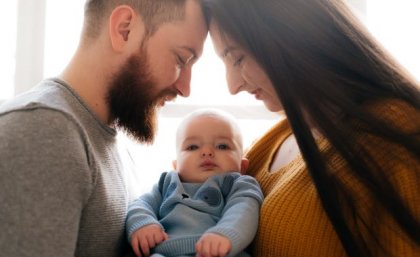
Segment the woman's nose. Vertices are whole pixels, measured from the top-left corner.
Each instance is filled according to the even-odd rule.
[[[238,93],[242,90],[241,87],[244,83],[241,73],[239,70],[232,67],[227,67],[226,70],[226,79],[228,86],[229,92],[233,95],[237,94]]]

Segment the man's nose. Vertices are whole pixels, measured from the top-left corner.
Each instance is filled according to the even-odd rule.
[[[189,65],[188,67],[184,67],[181,71],[178,79],[175,83],[174,85],[175,87],[178,91],[180,96],[184,97],[188,97],[190,95],[190,91],[191,73],[191,68]]]

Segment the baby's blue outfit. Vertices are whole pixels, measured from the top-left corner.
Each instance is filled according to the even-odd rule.
[[[259,209],[263,199],[263,195],[257,181],[252,176],[241,175],[237,172],[231,172],[213,176],[203,183],[182,183],[177,173],[173,171],[161,175],[159,183],[153,187],[152,192],[143,195],[129,205],[126,225],[129,241],[133,232],[146,225],[153,224],[161,225],[169,236],[168,240],[164,241],[153,249],[154,256],[178,257],[183,256],[196,256],[195,245],[202,235],[207,232],[220,234],[230,239],[233,247],[227,256],[251,256],[243,251],[252,242],[258,227]]]

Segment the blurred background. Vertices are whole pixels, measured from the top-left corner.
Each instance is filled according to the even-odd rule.
[[[0,18],[2,29],[0,44],[0,103],[32,87],[44,78],[56,76],[61,73],[77,47],[83,20],[84,0],[9,0],[2,3],[2,14]],[[141,145],[126,137],[123,133],[119,133],[119,141],[127,168],[131,171],[126,178],[132,186],[134,196],[147,191],[158,178],[161,172],[172,169],[171,164],[175,156],[175,130],[181,118],[188,112],[201,107],[214,107],[224,109],[237,117],[244,136],[244,146],[248,146],[278,120],[282,115],[266,111],[262,104],[243,92],[233,97],[229,94],[226,84],[223,64],[214,53],[211,41],[207,39],[203,55],[193,68],[190,98],[178,98],[176,102],[168,104],[159,112],[159,127],[157,137],[154,144],[150,146]],[[345,0],[371,32],[417,80],[420,80],[420,0]]]

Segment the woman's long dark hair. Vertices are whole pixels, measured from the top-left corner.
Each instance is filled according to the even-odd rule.
[[[356,144],[354,131],[360,129],[354,124],[363,124],[364,131],[399,145],[404,148],[417,159],[420,152],[419,133],[407,134],[387,123],[366,109],[365,104],[383,99],[399,99],[420,111],[420,93],[415,81],[384,51],[357,21],[344,3],[338,0],[204,0],[212,23],[216,24],[223,35],[227,36],[249,52],[265,70],[275,88],[291,126],[319,195],[322,204],[348,256],[372,256],[373,245],[361,236],[361,232],[351,228],[352,222],[345,218],[344,208],[358,218],[358,215],[351,194],[341,187],[339,179],[332,175],[313,137],[309,123],[317,127],[348,164],[353,174],[369,191],[375,201],[379,203],[393,218],[403,231],[416,245],[420,245],[420,222],[410,210],[387,176],[377,174],[386,174],[386,170],[373,162]],[[365,223],[366,229],[372,233],[374,225]],[[377,239],[377,246],[386,252],[384,245]],[[416,178],[420,171],[415,169]],[[376,239],[373,231],[371,239]]]

